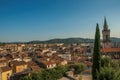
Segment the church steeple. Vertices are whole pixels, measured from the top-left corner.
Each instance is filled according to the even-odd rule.
[[[104,18],[104,24],[103,28],[104,30],[108,30],[108,26],[107,21],[105,16]]]
[[[106,19],[106,17],[104,17],[104,23],[102,32],[103,36],[103,48],[111,48],[110,33],[110,29],[108,29],[108,25]]]

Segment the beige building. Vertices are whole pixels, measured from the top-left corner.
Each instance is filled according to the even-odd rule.
[[[27,63],[23,61],[12,61],[10,64],[11,68],[12,66],[13,72],[14,73],[22,72],[27,69]]]
[[[6,66],[7,67],[1,67],[0,70],[0,80],[10,80],[10,78],[12,74],[12,69],[10,67]]]

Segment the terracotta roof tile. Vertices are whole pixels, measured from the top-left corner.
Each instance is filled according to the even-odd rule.
[[[31,62],[27,62],[28,66],[29,67],[33,66],[37,66],[37,64],[33,61],[29,61]]]
[[[27,63],[23,61],[13,61],[11,62],[10,63],[10,64],[17,65],[25,65]]]
[[[41,63],[44,63],[46,65],[57,64],[54,62],[48,61],[44,61]]]
[[[40,71],[42,69],[38,66],[31,66],[31,69],[34,71]]]
[[[120,52],[120,48],[102,48],[101,50],[103,53],[112,52]]]
[[[7,66],[3,67],[1,67],[1,71],[4,72],[11,70],[11,68]]]

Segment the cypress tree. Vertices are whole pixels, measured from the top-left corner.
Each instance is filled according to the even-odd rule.
[[[96,27],[95,39],[94,46],[93,59],[92,73],[92,78],[93,80],[97,80],[97,72],[99,72],[101,64],[101,60],[100,47],[100,35],[99,26],[97,22]]]

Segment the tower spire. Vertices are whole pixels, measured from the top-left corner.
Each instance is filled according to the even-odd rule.
[[[107,21],[105,16],[104,18],[104,27],[103,25],[104,30],[108,30],[108,26]]]
[[[111,48],[110,33],[110,29],[108,29],[108,27],[106,17],[104,17],[104,23],[102,32],[103,36],[103,48]]]

